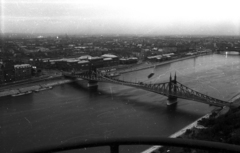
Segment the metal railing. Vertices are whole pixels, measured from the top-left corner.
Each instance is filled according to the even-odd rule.
[[[240,152],[240,146],[236,145],[228,144],[224,143],[214,142],[199,140],[186,139],[174,138],[169,138],[143,137],[136,137],[132,138],[123,138],[101,139],[96,139],[84,142],[73,143],[69,144],[63,144],[56,146],[49,146],[42,148],[37,148],[30,150],[25,151],[20,153],[37,153],[56,152],[67,151],[92,147],[96,147],[109,146],[110,148],[110,152],[113,153],[119,153],[119,146],[122,145],[160,145],[178,147],[190,148],[203,150],[216,151],[225,151],[229,153],[232,152]]]

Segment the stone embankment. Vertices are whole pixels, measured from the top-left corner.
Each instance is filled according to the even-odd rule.
[[[38,85],[32,85],[25,87],[19,87],[15,89],[6,89],[0,92],[0,97],[8,96],[13,95],[19,94],[21,93],[25,93],[29,91],[35,91],[43,89],[48,87],[52,87],[58,85],[71,82],[73,80],[64,79],[62,80],[54,80],[51,82],[45,83],[41,82],[40,81]]]

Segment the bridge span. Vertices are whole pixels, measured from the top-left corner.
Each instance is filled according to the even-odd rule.
[[[191,100],[203,103],[208,104],[211,106],[223,107],[225,106],[230,107],[234,107],[231,102],[224,101],[219,99],[215,98],[209,96],[196,91],[178,82],[176,74],[175,74],[174,78],[170,77],[169,82],[152,84],[140,82],[131,82],[118,79],[113,77],[107,76],[101,73],[92,71],[86,71],[82,73],[68,73],[70,74],[65,73],[64,76],[67,77],[74,79],[75,78],[81,78],[88,81],[88,87],[91,88],[97,88],[98,85],[97,82],[106,82],[123,85],[129,86],[145,90],[163,95],[168,97],[169,101],[167,104],[169,105],[173,104],[177,102],[177,98],[183,98],[181,99]]]

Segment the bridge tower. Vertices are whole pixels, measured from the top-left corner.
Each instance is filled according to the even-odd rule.
[[[90,90],[97,90],[98,88],[98,81],[89,80],[88,83],[88,85],[87,85]]]
[[[174,80],[172,80],[172,77],[170,73],[169,86],[169,93],[167,105],[171,105],[175,103],[177,103],[177,97],[170,94],[176,93],[177,91],[177,89],[175,85],[177,84],[177,77],[175,72]]]
[[[89,80],[88,83],[88,85],[87,85],[90,90],[97,90],[98,88],[98,81],[93,80]],[[97,71],[95,67],[91,67],[89,70],[89,72],[90,76],[95,77],[96,77],[96,75]]]

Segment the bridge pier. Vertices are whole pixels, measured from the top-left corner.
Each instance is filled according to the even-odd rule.
[[[171,105],[177,103],[177,97],[170,94],[178,92],[177,91],[175,84],[176,85],[177,84],[177,80],[176,73],[175,74],[174,79],[173,81],[170,73],[169,88],[169,93],[167,105]]]
[[[98,82],[97,81],[89,80],[88,83],[88,85],[87,85],[90,90],[97,90],[98,88]]]
[[[173,96],[168,96],[167,106],[168,105],[172,105],[177,103],[177,97]]]

